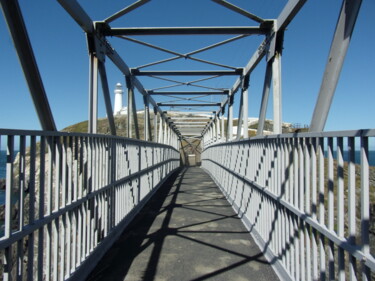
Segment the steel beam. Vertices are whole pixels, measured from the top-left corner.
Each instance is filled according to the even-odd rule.
[[[77,1],[73,0],[57,0],[63,7],[82,28],[86,33],[93,33],[94,31],[93,22],[90,18],[84,11]],[[123,60],[118,54],[110,45],[107,41],[103,41],[103,46],[104,44],[106,50],[106,54],[122,73],[126,76],[130,76],[130,69]],[[133,82],[134,85],[142,95],[147,95],[147,93],[140,82],[134,77]],[[149,101],[153,106],[157,107],[156,102],[150,97]],[[161,118],[166,119],[159,107],[158,110],[160,112]]]
[[[179,125],[176,127],[181,128],[203,128],[206,126],[204,125]]]
[[[52,112],[50,108],[48,100],[40,74],[31,45],[18,1],[12,1],[2,0],[0,1],[4,16],[20,61],[29,89],[42,129],[48,131],[56,131],[56,128]]]
[[[107,52],[106,56],[107,55],[108,57],[117,67],[125,76],[131,76],[130,70],[126,63],[123,60],[113,48],[108,44],[106,44]],[[132,77],[132,83],[138,90],[143,96],[148,95],[147,91],[145,90],[143,86],[140,82],[136,77]],[[162,110],[160,109],[155,101],[152,97],[149,97],[149,101],[152,106],[156,107],[158,111],[160,114],[160,118],[164,120],[167,120],[167,118],[164,114]]]
[[[250,19],[260,23],[263,23],[264,21],[263,19],[241,8],[236,6],[233,4],[223,0],[212,0],[212,1],[229,9]]]
[[[148,91],[149,95],[207,95],[227,95],[229,94],[229,90],[227,91],[188,91],[184,92],[174,91],[164,91],[162,92]]]
[[[145,46],[164,52],[178,56],[175,58],[183,58],[192,60],[208,64],[231,69],[236,69],[236,67],[231,66],[217,63],[215,62],[210,61],[197,58],[194,57],[188,54],[184,54],[169,50],[170,49],[163,48],[146,42],[129,37],[125,36],[120,36],[118,37],[138,44]],[[169,61],[173,59],[171,58],[166,60]],[[161,63],[163,62],[158,62]],[[143,67],[145,66],[140,66]]]
[[[195,54],[214,48],[243,38],[249,36],[247,35],[241,35],[231,38],[225,40],[211,45],[205,47],[185,54],[184,55],[183,57],[188,57],[194,54]],[[137,69],[145,68],[146,67],[163,63],[181,58],[181,56],[179,55],[177,56],[150,63],[137,67]]]
[[[207,121],[178,121],[176,122],[172,121],[171,124],[176,124],[174,125],[181,124],[206,124],[209,122]]]
[[[76,0],[57,0],[60,4],[70,15],[81,27],[86,33],[91,33],[94,31],[93,22],[91,19],[78,3]]]
[[[227,104],[229,104],[231,97],[237,92],[241,85],[243,77],[247,76],[245,75],[250,75],[251,73],[262,59],[265,56],[268,46],[269,43],[266,38],[259,46],[244,69],[243,72],[243,76],[238,78],[231,89],[228,98],[221,103],[221,109],[216,112],[216,116],[221,113]],[[231,123],[228,116],[227,138],[227,140],[232,138],[233,136],[233,131],[229,132],[229,126],[234,122],[232,121]],[[233,113],[227,112],[229,117],[232,113],[232,120],[233,118]],[[227,107],[230,109],[230,106]],[[204,132],[205,133],[206,129]]]
[[[284,30],[299,11],[307,1],[308,0],[289,0],[279,15],[277,19],[277,26],[276,31],[283,30]]]
[[[211,120],[213,118],[211,117],[169,117],[170,120],[202,120],[207,119]]]
[[[163,111],[165,114],[170,113],[178,113],[189,114],[193,114],[197,115],[202,114],[206,115],[209,114],[214,114],[217,112],[215,111],[201,111],[193,112],[187,111],[189,112],[175,111],[177,112],[173,111]],[[203,116],[206,118],[213,118],[211,117]]]
[[[128,13],[145,4],[151,0],[140,0],[136,2],[119,11],[111,16],[104,20],[104,22],[109,23],[124,15]]]
[[[177,107],[175,106],[179,107],[182,106],[187,107],[185,106],[192,107],[198,107],[215,106],[219,106],[222,104],[220,103],[205,103],[189,104],[184,103],[186,104],[179,103],[181,104],[167,103],[157,103],[158,106],[162,106]]]
[[[242,74],[242,70],[243,69],[239,68],[235,70],[201,70],[193,71],[195,70],[187,71],[141,71],[137,69],[133,69],[131,70],[131,74],[137,76],[154,76],[152,75],[159,76],[218,76],[216,75],[221,76],[226,75],[224,76],[233,75],[240,75]]]
[[[106,111],[111,132],[112,135],[116,135],[116,129],[114,120],[112,107],[111,102],[110,94],[107,77],[105,66],[104,62],[99,61],[98,63],[98,67],[101,80],[102,89],[105,103]]]
[[[113,36],[124,35],[128,36],[141,35],[229,35],[233,34],[250,35],[258,35],[265,34],[270,31],[268,28],[255,26],[251,27],[247,26],[227,26],[225,27],[221,26],[212,26],[208,27],[144,27],[122,28],[112,28],[104,31],[104,35],[109,36]]]
[[[310,132],[316,132],[323,131],[324,129],[332,101],[343,65],[354,27],[361,4],[362,0],[344,0],[343,3],[333,39],[325,70],[323,80],[320,89],[318,98],[315,107],[312,119],[310,125]]]

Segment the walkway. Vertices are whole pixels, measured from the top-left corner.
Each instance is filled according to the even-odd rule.
[[[127,280],[131,281],[142,280],[277,280],[275,273],[262,254],[218,188],[211,179],[201,168],[187,168],[175,175],[166,183],[150,201],[134,221],[99,263],[95,270],[88,279],[89,281],[106,280]]]

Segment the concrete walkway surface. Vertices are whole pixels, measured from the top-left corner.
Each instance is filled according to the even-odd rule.
[[[152,281],[176,280],[180,281],[185,280],[278,280],[272,268],[258,248],[246,229],[211,178],[201,169],[197,167],[188,167],[173,175],[158,191],[124,232],[102,259],[87,280],[92,281],[104,280],[109,281],[118,281],[122,280],[135,281],[143,280]]]

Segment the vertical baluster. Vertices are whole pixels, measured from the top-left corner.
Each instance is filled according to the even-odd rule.
[[[327,149],[328,155],[328,229],[334,232],[334,174],[333,151],[333,138],[328,138],[328,145]],[[334,259],[334,245],[333,241],[329,240],[328,258],[329,260],[329,280],[335,280]]]
[[[361,219],[361,237],[362,251],[366,256],[370,256],[369,235],[369,227],[370,215],[369,208],[370,210],[369,201],[369,180],[368,141],[368,137],[361,136],[361,153],[360,151],[361,158]],[[362,281],[371,280],[370,269],[362,261]]]
[[[46,197],[48,201],[46,205],[46,216],[50,215],[53,209],[53,168],[55,151],[54,146],[54,138],[49,136],[47,140],[48,150],[48,165],[47,186]],[[51,258],[52,250],[52,223],[48,223],[46,229],[46,248],[45,252],[46,260],[45,269],[45,273],[47,280],[51,280],[52,270]]]
[[[338,136],[337,141],[337,235],[342,238],[344,238],[344,224],[345,226],[344,217],[344,171],[343,148],[343,138]],[[339,246],[338,253],[338,280],[343,281],[345,280],[345,254],[343,249]]]
[[[304,160],[305,188],[305,211],[306,215],[311,215],[311,202],[310,200],[311,196],[310,192],[311,192],[310,188],[311,180],[311,164],[310,149],[311,145],[310,143],[310,139],[306,138],[305,137],[304,156]],[[311,267],[312,266],[311,259],[311,229],[309,225],[305,225],[304,230],[305,228],[306,250],[306,281],[310,281],[312,276]]]
[[[42,135],[40,142],[40,151],[39,160],[40,158],[39,173],[39,213],[38,215],[39,219],[43,219],[44,215],[45,199],[45,163],[46,155],[45,151],[46,145],[45,137]],[[44,265],[43,267],[44,243],[44,227],[40,227],[38,233],[38,261],[37,265],[38,269],[38,275],[37,280],[42,281],[43,279],[43,273]]]
[[[348,242],[353,245],[356,245],[356,186],[355,163],[355,137],[349,137],[348,140],[348,229],[349,235]],[[349,255],[349,276],[350,280],[356,280],[357,269],[356,266],[356,261],[355,256]]]
[[[304,149],[305,143],[303,138],[299,138],[298,152],[299,164],[299,182],[298,186],[299,194],[299,208],[301,212],[305,213],[305,185],[304,154]],[[305,263],[305,236],[304,229],[305,227],[303,219],[299,219],[299,235],[300,249],[299,253],[300,263],[300,280],[306,280],[305,269],[306,264]]]
[[[62,158],[61,169],[61,208],[66,208],[67,188],[67,139],[64,135],[62,138],[61,160]],[[67,236],[66,229],[66,214],[61,214],[60,227],[60,262],[59,266],[60,276],[60,280],[64,280],[65,270],[65,264],[66,260],[65,256],[66,250],[66,234]]]
[[[321,225],[325,225],[325,220],[324,215],[325,217],[324,196],[325,183],[324,176],[324,139],[319,137],[318,141],[319,173],[319,222]],[[320,267],[320,280],[324,281],[326,277],[326,270],[325,247],[325,238],[323,234],[319,234],[319,245]]]
[[[6,181],[5,204],[4,238],[10,238],[12,233],[13,224],[12,219],[12,206],[14,181],[13,176],[13,170],[14,148],[14,135],[8,135],[7,140],[7,151],[6,174]],[[4,249],[4,257],[3,261],[4,265],[4,271],[3,275],[4,281],[11,280],[12,264],[13,263],[12,258],[12,246],[8,246],[8,247]]]
[[[21,232],[24,228],[24,217],[25,213],[24,206],[24,192],[26,188],[26,180],[25,176],[26,162],[26,136],[20,136],[19,157],[19,167],[18,171],[19,175],[19,200],[18,204],[19,212],[19,229]],[[17,240],[17,280],[22,280],[23,278],[24,264],[23,259],[24,261],[24,252],[23,239]]]
[[[30,163],[29,170],[30,168],[29,182],[27,187],[29,194],[29,225],[33,225],[35,220],[35,178],[36,144],[36,137],[31,135],[30,140]],[[28,251],[27,274],[27,280],[31,281],[35,279],[33,275],[34,269],[34,232],[31,232],[28,236]]]
[[[317,198],[317,139],[312,137],[310,149],[311,153],[311,192],[312,206],[311,215],[313,220],[317,220],[317,203],[318,205]],[[312,280],[318,280],[319,276],[318,271],[318,242],[317,231],[314,229],[312,229],[312,258],[313,256],[312,263]]]

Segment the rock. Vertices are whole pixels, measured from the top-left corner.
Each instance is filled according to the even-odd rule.
[[[5,190],[6,184],[6,179],[4,178],[0,178],[0,190]]]

